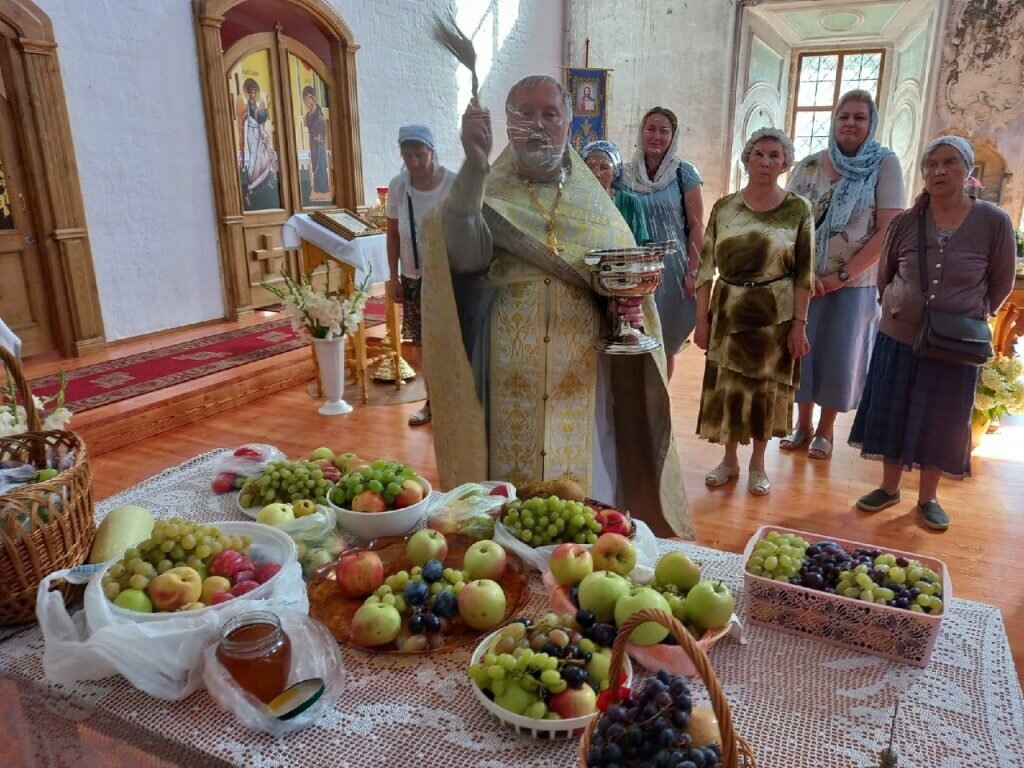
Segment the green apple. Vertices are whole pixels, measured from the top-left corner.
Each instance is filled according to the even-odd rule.
[[[309,458],[310,461],[326,460],[333,463],[336,457],[334,453],[330,448],[324,447],[318,447],[310,453]]]
[[[265,506],[261,509],[256,518],[257,522],[276,527],[295,519],[295,515],[291,504],[277,502]]]
[[[380,602],[363,604],[352,617],[351,624],[351,639],[355,644],[366,647],[372,647],[386,644],[395,640],[401,629],[402,620],[401,615],[394,607]]]
[[[655,569],[655,578],[658,583],[665,586],[673,585],[679,588],[684,593],[693,588],[700,580],[701,573],[700,566],[692,561],[686,553],[679,551],[671,551],[660,558],[657,562]]]
[[[408,540],[406,546],[406,554],[412,566],[423,566],[428,560],[435,559],[443,562],[448,553],[448,544],[443,534],[433,529],[423,529],[413,534]]]
[[[615,605],[619,598],[628,593],[631,586],[629,581],[616,573],[609,571],[601,570],[592,573],[584,578],[580,585],[578,595],[579,605],[581,609],[593,611],[598,622],[607,622],[613,620]]]
[[[517,682],[509,681],[502,693],[495,696],[493,701],[500,707],[517,715],[522,715],[528,707],[540,700],[536,692],[527,691],[520,686]]]
[[[495,627],[505,618],[506,600],[504,592],[498,583],[489,579],[481,579],[468,582],[459,592],[457,598],[459,615],[465,624],[475,630],[486,630]]]
[[[626,537],[617,533],[604,533],[598,539],[591,549],[595,569],[610,571],[624,577],[635,568],[637,560],[637,554],[634,544]]]
[[[602,691],[609,687],[610,677],[610,670],[612,651],[610,648],[599,649],[592,652],[591,659],[587,664],[587,668],[589,679],[597,684]]]
[[[315,501],[308,499],[301,499],[292,503],[292,508],[294,517],[302,517],[316,512],[316,505]]]
[[[657,609],[671,615],[671,609],[665,598],[657,591],[649,587],[638,587],[631,590],[617,601],[615,605],[614,615],[616,626],[621,627],[629,617],[643,609]],[[633,644],[643,646],[654,645],[661,642],[670,633],[667,628],[655,622],[648,621],[635,628],[629,638]]]
[[[507,555],[505,549],[499,544],[491,540],[482,540],[476,542],[469,547],[465,554],[463,567],[469,580],[486,579],[498,580],[504,573],[507,565]]]
[[[687,593],[685,607],[687,620],[699,628],[705,630],[715,630],[723,628],[728,625],[734,610],[734,598],[726,585],[720,581],[701,581]]]
[[[130,588],[120,592],[113,602],[119,607],[128,610],[148,613],[152,613],[154,609],[151,601],[147,594],[142,590]]]

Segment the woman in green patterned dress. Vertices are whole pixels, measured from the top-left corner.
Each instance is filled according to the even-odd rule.
[[[814,241],[812,208],[807,200],[780,187],[777,178],[794,162],[794,147],[783,131],[770,128],[754,132],[740,155],[749,177],[744,189],[721,198],[713,207],[704,239],[697,279],[697,322],[694,338],[696,345],[707,352],[697,432],[701,438],[725,445],[723,461],[705,476],[708,487],[722,486],[739,474],[738,445],[754,442],[748,475],[748,489],[755,497],[767,494],[771,486],[763,467],[766,444],[774,436],[786,436],[790,427],[796,389],[799,384],[799,358],[810,350],[805,327],[813,285]],[[712,294],[712,280],[719,275]]]

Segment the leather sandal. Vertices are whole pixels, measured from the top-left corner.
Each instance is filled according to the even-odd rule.
[[[731,479],[737,477],[739,473],[739,466],[731,467],[722,462],[706,474],[705,479],[706,486],[714,488],[724,485]]]
[[[418,411],[411,415],[408,420],[409,426],[421,426],[431,422],[431,414],[429,400],[426,405]]]
[[[780,449],[787,451],[796,451],[803,447],[813,437],[813,431],[809,430],[805,431],[799,428],[780,440]]]
[[[769,479],[766,473],[762,470],[750,469],[748,475],[748,491],[755,496],[762,496],[769,493],[771,486]]]
[[[833,450],[833,442],[828,438],[819,435],[814,437],[811,441],[808,450],[808,457],[812,459],[821,460],[826,460],[831,457]]]

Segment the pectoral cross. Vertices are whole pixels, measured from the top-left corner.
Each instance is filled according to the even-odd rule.
[[[547,247],[553,255],[558,255],[561,251],[565,250],[565,247],[559,245],[556,237],[553,231],[547,231]]]

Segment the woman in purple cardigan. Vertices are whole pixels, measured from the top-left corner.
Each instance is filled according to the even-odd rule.
[[[927,145],[921,158],[925,189],[913,208],[895,217],[886,235],[878,278],[881,318],[864,390],[848,443],[861,449],[862,457],[883,461],[882,486],[860,498],[856,505],[865,512],[876,512],[898,503],[903,472],[918,467],[921,473],[917,507],[927,527],[945,531],[950,521],[936,498],[940,476],[961,479],[970,474],[970,420],[978,373],[977,367],[915,356],[912,347],[923,318],[924,299],[921,289],[918,249],[918,220],[925,217],[928,302],[933,309],[984,319],[996,312],[1013,287],[1015,263],[1015,238],[1010,218],[997,206],[969,197],[964,185],[974,165],[973,148],[967,140],[956,136],[941,136]]]

